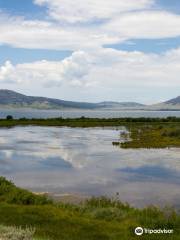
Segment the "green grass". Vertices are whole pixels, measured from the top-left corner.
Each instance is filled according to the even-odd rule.
[[[106,119],[102,118],[103,119],[95,118],[85,118],[85,117],[70,119],[64,119],[60,117],[61,118],[41,119],[28,119],[24,118],[18,119],[0,119],[0,127],[26,126],[30,125],[37,126],[57,126],[78,127],[101,127],[110,126],[114,127],[119,126],[128,126],[141,125],[146,123],[151,124],[164,124],[169,125],[167,124],[175,123],[180,125],[180,118],[173,117],[163,118],[111,118]],[[7,116],[10,117],[12,116]]]
[[[53,202],[45,197],[47,196],[41,196],[37,195],[37,196],[30,192],[26,190],[16,187],[12,182],[8,181],[3,177],[0,177],[0,202],[4,202],[12,204],[16,204],[31,205],[43,205],[48,204]]]
[[[31,201],[24,201],[23,192],[26,197],[28,191],[21,189],[21,194],[18,199],[16,197],[13,201],[9,201],[9,197],[10,191],[17,192],[18,193],[20,189],[10,182],[3,178],[0,178],[0,225],[21,227],[27,231],[27,227],[36,230],[34,236],[35,239],[54,240],[120,240],[139,239],[134,233],[134,229],[138,226],[155,229],[160,228],[174,229],[174,234],[170,236],[168,235],[158,235],[158,239],[166,240],[167,239],[178,240],[180,233],[180,217],[172,208],[160,209],[152,206],[144,209],[136,209],[131,207],[127,204],[122,203],[117,199],[109,199],[105,197],[88,199],[86,202],[79,205],[56,203],[51,202],[43,195],[44,201],[40,201],[39,196],[33,195],[28,195]],[[143,239],[157,239],[157,235],[145,235],[140,238]],[[7,192],[5,186],[7,186]]]
[[[163,124],[160,125],[156,124],[147,124],[147,123],[140,126],[132,126],[129,128],[130,134],[130,141],[125,141],[124,143],[118,144],[123,148],[165,148],[180,147],[180,125],[179,123]]]

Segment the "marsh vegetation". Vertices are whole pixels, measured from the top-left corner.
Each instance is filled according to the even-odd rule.
[[[37,119],[29,119],[25,118],[15,119],[10,115],[5,119],[0,119],[0,127],[4,127],[23,126],[33,125],[36,126],[57,126],[78,127],[106,127],[111,126],[109,127],[128,126],[138,126],[146,124],[151,125],[168,125],[173,123],[176,125],[180,126],[180,118],[176,117],[160,118],[111,118],[88,118],[84,117],[78,118],[65,118],[59,117],[59,118]]]
[[[123,148],[170,148],[174,147],[179,148],[180,146],[180,124],[178,123],[164,124],[147,124],[147,123],[140,126],[132,126],[129,128],[130,134],[130,138],[127,142],[126,140],[122,143],[119,145]]]

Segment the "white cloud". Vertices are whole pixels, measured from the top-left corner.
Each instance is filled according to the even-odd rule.
[[[56,4],[61,8],[65,9],[67,8],[70,12],[64,16],[59,12],[58,17],[63,19],[61,21],[55,21],[48,20],[44,21],[34,20],[27,20],[21,17],[13,17],[0,13],[0,44],[7,44],[18,48],[41,49],[74,50],[74,51],[91,49],[101,47],[106,44],[120,43],[129,39],[136,38],[154,38],[175,37],[180,36],[180,15],[175,14],[162,11],[149,10],[148,6],[151,5],[152,1],[140,0],[133,0],[119,1],[115,0],[107,1],[100,7],[100,1],[97,3],[91,4],[96,14],[88,16],[88,11],[92,10],[87,7],[92,1],[82,1],[82,4],[76,4],[75,8],[69,7],[69,3],[74,3],[74,1],[66,1],[62,0],[60,5],[57,0],[47,2],[51,12],[51,5]],[[79,16],[83,21],[92,20],[92,23],[86,23],[82,24],[81,20],[75,24],[69,22],[65,24],[63,18],[67,15],[67,18],[76,16],[77,11]],[[107,21],[103,21],[98,24],[94,19],[99,16],[100,20],[104,18],[103,13],[106,15]],[[77,9],[80,5],[85,9],[81,16]],[[45,3],[45,0],[35,0],[40,4]],[[132,10],[137,10],[134,12],[128,12]],[[144,10],[142,9],[146,7],[148,9]],[[58,12],[58,6],[56,9]]]
[[[13,74],[15,70],[14,66],[12,65],[10,61],[6,61],[4,65],[0,67],[0,81],[5,82],[3,81],[10,83],[16,82],[15,78],[14,80]]]
[[[103,86],[105,88],[119,89],[124,88],[132,88],[136,89],[145,87],[151,87],[155,86],[164,88],[165,87],[175,87],[180,86],[179,76],[180,74],[180,51],[179,49],[171,51],[161,55],[155,54],[147,54],[139,52],[130,52],[120,51],[109,49],[102,49],[101,51],[97,51],[95,56],[97,63],[92,69],[88,76],[88,80],[93,79],[98,79],[99,86]]]
[[[91,48],[118,41],[120,41],[118,36],[118,39],[114,36],[99,30],[98,28],[91,28],[76,26],[78,27],[68,26],[61,26],[57,24],[51,22],[45,21],[39,21],[35,20],[31,21],[21,18],[17,17],[12,17],[2,14],[4,15],[0,15],[0,44],[7,44],[18,48],[41,49],[71,50],[75,50]]]
[[[0,45],[7,44],[11,46],[19,48],[38,49],[73,50],[72,56],[61,61],[48,61],[44,60],[36,62],[13,65],[9,60],[4,65],[0,67],[0,83],[18,83],[22,86],[34,86],[53,87],[64,86],[66,91],[70,85],[73,89],[98,89],[98,94],[109,89],[113,89],[112,92],[121,89],[140,89],[154,86],[166,88],[180,86],[180,82],[178,78],[180,74],[180,50],[176,49],[163,54],[147,54],[140,52],[127,52],[104,48],[104,44],[111,44],[120,43],[131,39],[144,38],[148,39],[167,38],[180,36],[180,15],[175,14],[164,11],[155,10],[154,0],[97,0],[76,0],[35,0],[36,4],[47,6],[49,15],[43,21],[35,20],[28,20],[22,17],[6,15],[0,12]]]
[[[90,62],[90,58],[83,51],[79,51],[72,54],[72,56],[65,59],[59,62],[48,61],[44,60],[36,62],[30,63],[18,64],[14,67],[9,60],[0,68],[0,81],[7,83],[14,83],[25,84],[25,85],[29,84],[33,84],[37,83],[46,87],[58,86],[65,82],[68,84],[77,85],[82,85],[84,76],[88,74]]]
[[[61,49],[72,48],[72,46],[76,46],[76,42],[81,42],[82,35],[79,37],[66,29],[66,31],[62,29],[57,27],[51,23],[47,22],[33,21],[27,21],[22,18],[12,18],[4,14],[0,19],[0,33],[1,31],[0,40],[0,44],[8,44],[15,47],[25,48],[54,49]],[[74,41],[72,45],[72,43],[72,39],[74,35]]]
[[[77,1],[71,0],[36,0],[33,2],[41,6],[46,5],[49,9],[49,15],[54,19],[59,21],[63,21],[71,23],[82,22],[88,22],[93,21],[99,19],[99,20],[108,19],[114,17],[114,15],[117,15],[123,12],[131,11],[135,10],[139,10],[152,6],[154,2],[154,0],[125,0],[127,1],[121,0],[105,0],[107,1],[101,0],[75,0]]]
[[[73,53],[71,57],[67,58],[60,62],[42,61],[31,63],[20,64],[13,66],[10,62],[6,62],[5,65],[0,68],[0,81],[4,82],[12,79],[21,85],[36,84],[47,87],[63,85],[81,87],[79,88],[88,87],[94,88],[98,87],[102,87],[106,89],[113,88],[111,89],[132,88],[136,89],[144,87],[150,87],[154,86],[166,88],[171,87],[180,87],[179,74],[180,76],[180,49],[170,51],[162,55],[152,54],[146,54],[139,52],[127,52],[110,49],[104,49],[100,48],[95,51],[86,52],[80,51]]]
[[[97,1],[93,0],[85,1],[79,0],[79,4],[71,0],[66,1],[62,0],[36,0],[36,3],[41,4],[48,4],[50,13],[53,12],[52,7],[55,11],[59,11],[57,15],[62,21],[67,20],[68,24],[63,24],[61,22],[31,20],[31,21],[18,17],[13,17],[0,13],[0,43],[22,48],[56,49],[63,50],[65,49],[74,50],[94,48],[106,44],[111,44],[121,42],[131,38],[155,38],[180,36],[180,16],[166,12],[158,11],[144,11],[142,9],[147,8],[152,4],[151,0],[133,0],[120,1],[114,0],[102,2],[101,0]],[[95,18],[103,19],[108,17],[108,21],[103,22],[100,24],[71,24],[73,21],[78,22],[92,20],[93,22]],[[129,12],[128,11],[141,9],[143,11]],[[81,19],[76,19],[76,16]],[[73,7],[70,5],[76,5]]]
[[[145,38],[149,39],[174,37],[180,36],[180,15],[177,15],[163,11],[142,11],[144,12],[135,13],[131,13],[123,14],[118,17],[114,18],[108,23],[104,26],[105,30],[111,32],[113,32],[117,37],[117,35],[126,38],[130,39],[131,38]]]

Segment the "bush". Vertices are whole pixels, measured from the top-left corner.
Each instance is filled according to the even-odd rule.
[[[90,199],[89,199],[85,202],[85,206],[87,207],[96,208],[113,208],[115,207],[121,209],[125,209],[129,210],[130,208],[129,204],[123,203],[117,199],[109,198],[105,197],[107,196],[103,196],[101,197],[97,197],[99,198],[93,197]]]
[[[8,120],[13,120],[13,116],[9,115],[5,118]]]
[[[46,197],[47,196],[41,195],[43,196],[37,195],[36,195],[28,191],[17,187],[11,182],[7,180],[3,177],[0,177],[0,202],[4,202],[16,204],[22,205],[20,204],[27,205],[40,205],[49,204],[53,202]]]
[[[180,129],[173,129],[175,130],[171,130],[167,131],[167,130],[162,133],[162,136],[169,137],[173,137],[180,138]]]

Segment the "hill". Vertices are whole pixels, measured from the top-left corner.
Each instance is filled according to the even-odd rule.
[[[142,109],[146,106],[144,105],[139,103],[133,102],[112,102],[104,101],[106,102],[97,103],[97,104],[99,108],[112,109],[116,110],[121,109]]]
[[[180,96],[178,96],[178,97],[165,102],[166,104],[179,105],[180,105]]]
[[[90,109],[94,109],[97,107],[96,104],[91,103],[77,102],[67,101],[56,99],[49,98],[43,97],[26,96],[26,95],[18,93],[14,91],[8,90],[0,90],[0,106],[10,107],[14,107],[23,108],[21,107],[28,108],[47,109],[75,108]]]
[[[136,103],[130,102],[125,102],[121,103],[115,102],[90,103],[86,102],[81,102],[65,101],[63,100],[50,98],[42,97],[27,96],[23,94],[18,93],[14,91],[8,90],[0,90],[0,106],[3,107],[7,107],[26,108],[47,109],[90,109],[112,109],[117,108],[115,109],[134,108],[139,108],[143,106],[144,105]]]
[[[150,109],[155,110],[180,110],[180,96],[177,97],[164,102],[152,105],[151,107],[150,105]]]
[[[46,109],[73,109],[96,110],[158,110],[180,110],[180,96],[176,98],[160,103],[152,105],[145,105],[135,102],[120,102],[106,101],[97,103],[81,102],[67,101],[58,99],[43,97],[27,96],[23,94],[14,91],[8,90],[2,90],[4,89],[0,90],[0,107],[5,108],[23,108]]]

